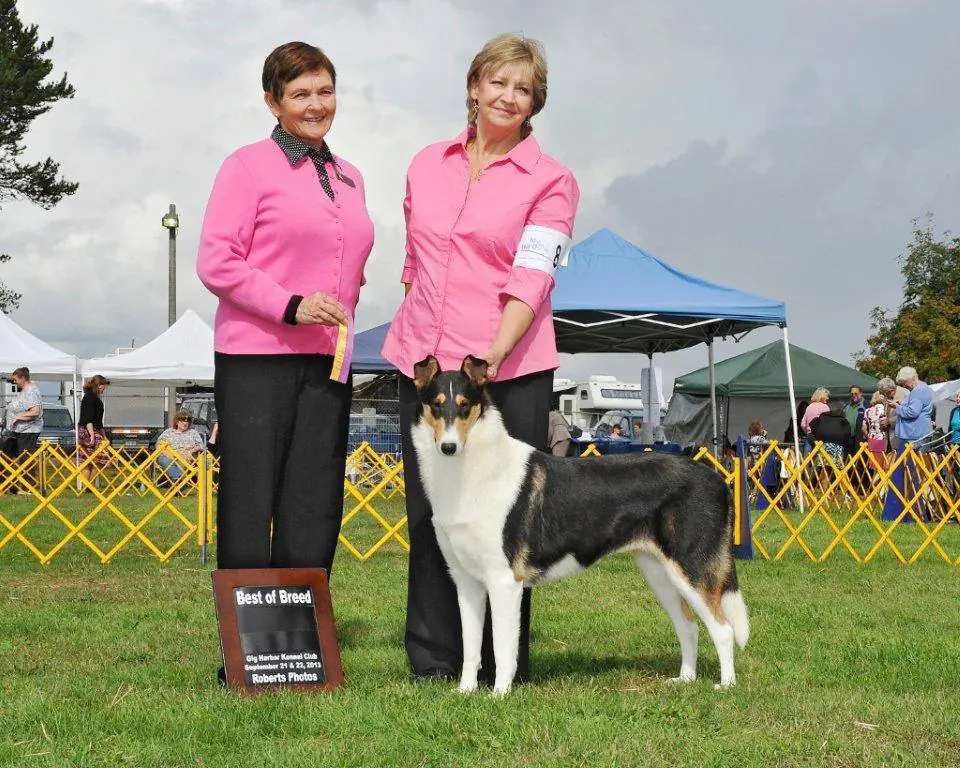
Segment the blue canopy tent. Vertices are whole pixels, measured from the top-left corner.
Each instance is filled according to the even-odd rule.
[[[351,366],[351,370],[355,373],[374,373],[393,372],[397,371],[396,367],[381,356],[380,351],[383,346],[390,323],[386,323],[356,334],[354,338],[354,351]]]
[[[558,350],[565,353],[612,352],[646,354],[650,360],[649,375],[653,376],[653,354],[674,351],[705,343],[708,349],[714,447],[717,451],[718,436],[713,342],[716,337],[740,337],[761,326],[781,327],[786,355],[788,385],[794,418],[796,407],[787,333],[785,304],[707,281],[681,272],[605,228],[597,232],[572,248],[568,267],[557,271],[557,283],[551,297]]]

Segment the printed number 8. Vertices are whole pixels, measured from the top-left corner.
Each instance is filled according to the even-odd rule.
[[[553,268],[556,269],[559,263],[562,250],[562,245],[557,245],[555,256],[553,260]]]

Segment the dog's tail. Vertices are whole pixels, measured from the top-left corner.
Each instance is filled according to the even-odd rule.
[[[735,642],[739,648],[744,648],[749,640],[750,630],[747,607],[739,588],[734,564],[731,561],[731,569],[721,597],[721,607],[724,615],[733,629]]]

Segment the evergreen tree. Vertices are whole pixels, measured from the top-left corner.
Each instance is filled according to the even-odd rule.
[[[928,216],[925,229],[914,220],[913,240],[899,260],[904,281],[903,300],[898,311],[894,313],[882,307],[874,307],[871,313],[871,335],[867,340],[868,349],[855,355],[858,369],[873,376],[894,376],[900,367],[908,365],[916,368],[921,379],[932,382],[960,378],[960,238],[950,238],[947,232],[939,240],[933,235],[933,218]]]
[[[34,163],[22,162],[27,132],[33,120],[46,112],[60,99],[72,98],[74,91],[65,74],[58,82],[44,82],[53,69],[53,64],[46,56],[53,46],[53,39],[39,41],[37,25],[23,26],[14,0],[0,0],[0,205],[11,200],[28,200],[48,210],[64,197],[74,193],[79,185],[59,177],[59,164],[50,158]],[[20,296],[0,282],[0,311],[9,312],[18,306]],[[0,263],[9,261],[10,255],[0,253]]]

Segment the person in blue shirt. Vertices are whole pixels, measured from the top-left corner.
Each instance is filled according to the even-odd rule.
[[[895,434],[904,443],[911,443],[918,449],[923,449],[932,432],[933,393],[929,385],[919,379],[917,372],[913,367],[905,366],[900,369],[895,381],[909,391],[909,396],[896,407],[896,417]]]
[[[955,397],[956,406],[951,410],[948,422],[948,426],[949,432],[948,441],[950,445],[960,445],[960,391],[958,391]]]

